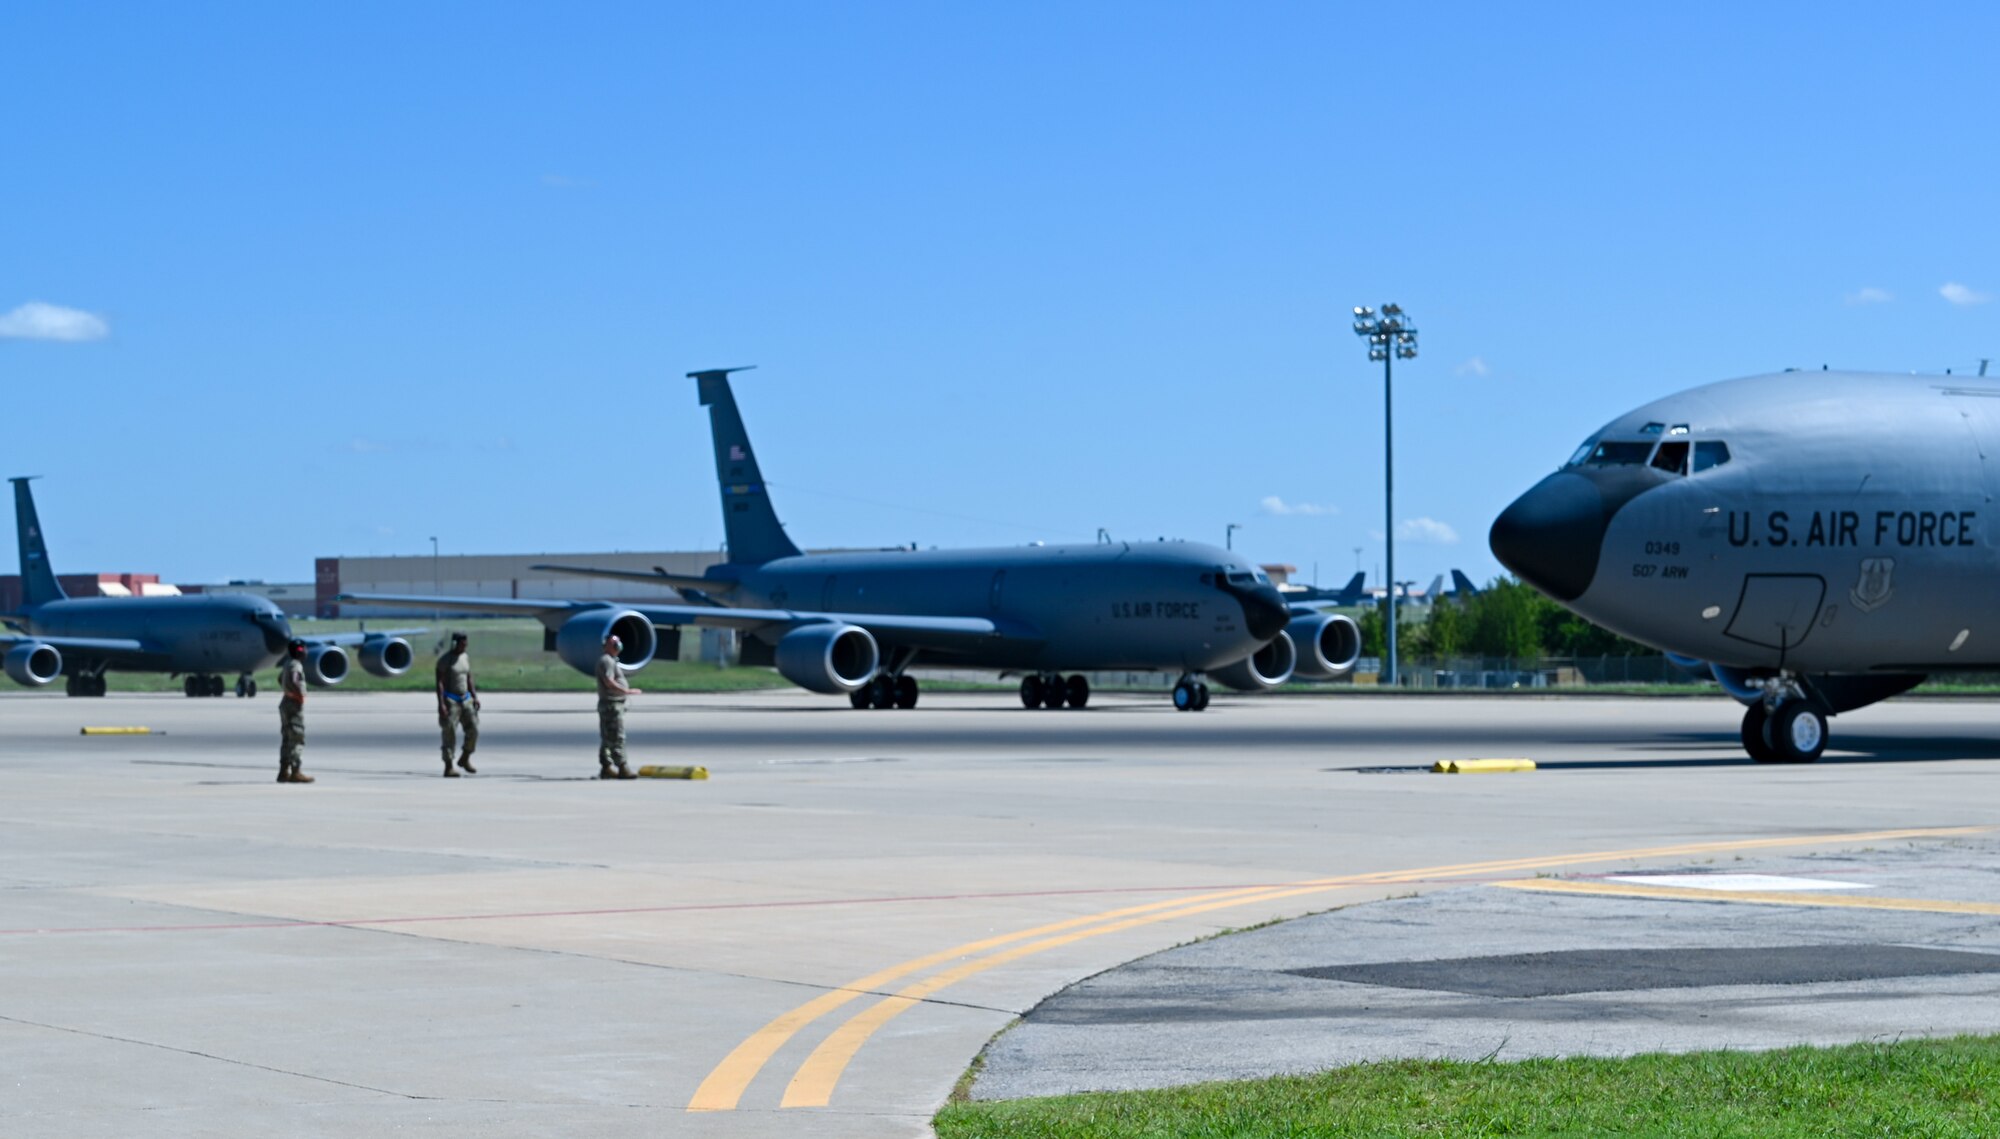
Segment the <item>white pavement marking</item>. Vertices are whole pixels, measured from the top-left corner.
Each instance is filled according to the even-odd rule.
[[[1646,885],[1735,892],[1752,892],[1869,889],[1877,888],[1871,884],[1813,878],[1757,874],[1691,874],[1641,875],[1608,876],[1607,881]]]

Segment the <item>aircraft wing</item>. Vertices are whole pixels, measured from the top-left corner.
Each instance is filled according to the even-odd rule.
[[[692,589],[707,593],[723,593],[735,589],[737,582],[713,579],[696,576],[672,574],[657,568],[651,571],[633,571],[546,564],[539,564],[528,567],[533,570],[552,572],[573,576],[600,578],[644,583],[680,589]]]
[[[408,629],[372,630],[301,637],[308,645],[321,644],[344,646],[364,644],[371,640],[422,634],[431,631],[427,628],[406,628]]]
[[[13,635],[0,635],[0,648],[25,643],[35,643],[51,645],[61,651],[81,653],[111,654],[144,654],[149,651],[142,642],[132,639],[56,637],[48,637],[17,634]]]
[[[556,599],[523,599],[372,594],[340,594],[333,599],[338,602],[355,602],[418,610],[499,613],[533,616],[604,606],[603,602],[584,602]]]
[[[869,614],[698,606],[659,606],[642,604],[629,607],[657,625],[730,627],[748,631],[771,626],[793,627],[824,623],[843,623],[863,627],[880,642],[893,645],[952,651],[1004,639],[1027,643],[1038,642],[1041,635],[1030,627],[1014,622],[997,622],[988,618]]]
[[[865,628],[881,643],[945,651],[959,650],[1002,639],[1032,644],[1041,640],[1040,632],[1020,623],[970,617],[862,614],[699,605],[618,604],[600,601],[516,599],[372,594],[340,594],[334,600],[421,610],[509,613],[535,617],[608,608],[630,610],[661,626],[708,626],[753,631],[775,626],[785,628],[836,621]]]

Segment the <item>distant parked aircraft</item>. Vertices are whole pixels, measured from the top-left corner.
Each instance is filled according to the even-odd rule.
[[[252,672],[278,662],[294,634],[281,610],[266,598],[242,594],[69,599],[51,567],[27,477],[15,477],[13,484],[23,598],[20,613],[0,615],[0,621],[18,635],[0,635],[5,673],[18,684],[39,688],[64,675],[69,696],[103,696],[106,671],[164,672],[185,677],[183,689],[187,696],[220,696],[225,689],[224,673],[238,673],[234,691],[240,698],[256,695]],[[396,676],[410,669],[412,648],[400,635],[423,630],[396,631],[309,637],[305,667],[308,681],[318,686],[338,685],[349,673],[345,646],[358,646],[362,666],[378,676]]]

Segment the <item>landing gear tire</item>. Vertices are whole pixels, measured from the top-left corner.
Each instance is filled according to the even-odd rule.
[[[1025,708],[1032,709],[1039,707],[1042,702],[1042,683],[1039,676],[1032,675],[1022,678],[1019,693],[1022,704]]]
[[[235,695],[240,698],[254,698],[257,693],[257,686],[255,680],[246,674],[238,679],[235,686]]]
[[[191,698],[199,695],[197,685],[200,679],[196,676],[191,675],[184,677],[183,686],[184,695]]]
[[[866,709],[872,706],[872,686],[865,685],[849,693],[850,705],[855,709]]]
[[[871,706],[876,709],[889,709],[895,706],[895,679],[885,675],[878,675],[869,686]]]
[[[1777,762],[1777,757],[1765,737],[1765,729],[1768,717],[1768,710],[1761,700],[1746,708],[1740,732],[1742,743],[1747,754],[1755,761],[1761,763]]]
[[[894,706],[899,709],[912,709],[917,705],[919,697],[919,686],[914,677],[903,675],[895,678],[894,687]]]
[[[1826,719],[1807,703],[1799,701],[1785,704],[1767,717],[1764,727],[1767,747],[1776,763],[1813,763],[1823,754],[1827,739]]]
[[[1177,683],[1172,690],[1172,702],[1176,710],[1184,712],[1198,710],[1197,703],[1197,689],[1194,683],[1184,680]]]
[[[1066,682],[1067,703],[1071,708],[1082,709],[1087,706],[1090,696],[1090,688],[1087,679],[1080,674],[1070,676]]]
[[[1060,676],[1050,676],[1042,680],[1042,692],[1043,706],[1048,709],[1059,709],[1065,706],[1068,697],[1067,688]]]
[[[1198,712],[1207,710],[1210,700],[1210,690],[1206,684],[1197,682],[1194,687],[1196,700],[1193,710]]]
[[[81,678],[75,674],[70,674],[65,677],[65,694],[69,697],[76,697],[81,695],[80,682]]]
[[[227,687],[224,678],[219,675],[209,675],[207,679],[207,695],[214,697],[221,697],[225,692]]]

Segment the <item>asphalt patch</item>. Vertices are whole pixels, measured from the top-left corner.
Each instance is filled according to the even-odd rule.
[[[1846,944],[1754,948],[1735,947],[1564,951],[1421,961],[1383,962],[1284,970],[1302,978],[1500,998],[1529,998],[1589,993],[1743,985],[1806,984],[2000,972],[2000,955],[1877,944]]]

